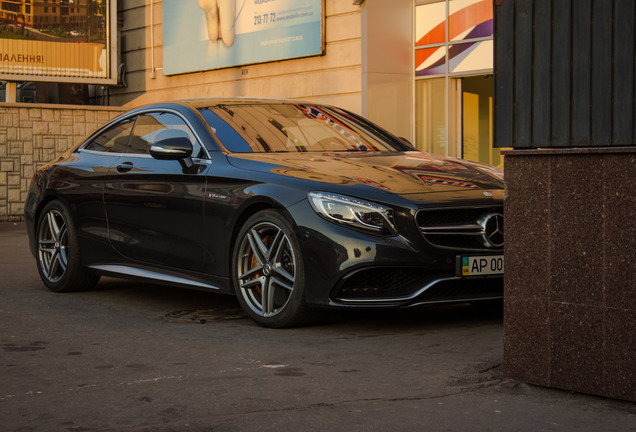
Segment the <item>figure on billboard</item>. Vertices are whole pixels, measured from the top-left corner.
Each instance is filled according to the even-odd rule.
[[[226,47],[230,47],[233,43],[235,38],[235,26],[236,0],[198,0],[198,5],[206,13],[206,21],[209,40],[214,41],[221,39]]]
[[[164,75],[172,75],[290,59],[322,54],[324,50],[324,15],[325,0],[163,0],[163,31]]]

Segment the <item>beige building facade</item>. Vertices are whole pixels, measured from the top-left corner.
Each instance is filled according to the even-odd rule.
[[[120,29],[121,39],[121,59],[126,68],[126,87],[111,89],[111,105],[135,106],[164,100],[199,97],[251,96],[302,99],[338,105],[361,113],[363,109],[362,72],[362,8],[349,0],[325,0],[325,54],[311,57],[240,66],[208,71],[169,76],[164,75],[163,42],[163,14],[162,1],[152,0],[123,0],[120,12],[123,22]]]
[[[391,132],[410,141],[421,150],[503,166],[503,160],[492,146],[493,93],[492,48],[492,0],[208,0],[184,2],[180,0],[119,0],[117,4],[117,44],[120,79],[117,87],[104,86],[103,104],[125,109],[155,102],[177,99],[205,97],[266,97],[295,99],[335,105],[362,114]],[[198,4],[236,4],[242,11],[293,4],[292,17],[302,16],[304,4],[319,8],[320,40],[319,53],[272,60],[238,62],[234,65],[183,72],[177,70],[184,65],[174,60],[165,42],[179,38],[188,31],[189,20],[175,31],[173,15],[188,6],[194,19],[203,20],[205,15]],[[22,122],[13,126],[25,131],[9,130],[4,122],[0,129],[0,135],[8,138],[7,146],[0,146],[2,170],[13,183],[0,190],[0,217],[20,218],[20,201],[25,195],[28,172],[19,172],[21,161],[9,158],[9,150],[18,155],[27,141],[10,138],[33,134],[31,123]],[[249,60],[264,47],[256,44],[243,44]],[[232,45],[232,41],[220,37],[208,43],[211,48]],[[102,2],[73,2],[78,5],[102,5]],[[264,13],[256,17],[263,23],[272,16]],[[77,143],[80,136],[67,142],[69,147]],[[279,37],[269,42],[287,41],[291,38]],[[55,155],[62,150],[58,140],[55,145]],[[0,117],[9,116],[9,111],[0,109]],[[51,143],[43,138],[44,147]],[[38,115],[28,111],[30,118]]]
[[[110,89],[110,104],[131,107],[159,101],[184,98],[249,96],[299,99],[340,106],[365,116],[397,135],[408,139],[419,149],[483,162],[502,167],[503,163],[498,151],[492,149],[493,43],[492,0],[323,0],[323,54],[301,58],[287,59],[186,73],[166,74],[176,66],[164,57],[169,23],[165,23],[164,3],[170,0],[125,0],[120,2],[119,25],[121,62],[126,72],[121,86]],[[247,4],[272,3],[261,0],[236,0],[237,7]]]

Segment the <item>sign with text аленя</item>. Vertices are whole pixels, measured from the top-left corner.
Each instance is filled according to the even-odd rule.
[[[324,48],[324,0],[164,0],[163,5],[163,16],[164,60],[163,71],[165,75],[170,75],[310,56],[323,54]]]

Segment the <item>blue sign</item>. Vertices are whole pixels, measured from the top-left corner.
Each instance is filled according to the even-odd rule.
[[[163,70],[165,75],[170,75],[215,69],[323,54],[323,0],[201,0],[195,1],[163,0]]]

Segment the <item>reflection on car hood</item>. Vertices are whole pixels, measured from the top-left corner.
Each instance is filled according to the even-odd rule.
[[[352,185],[361,184],[399,195],[406,195],[439,192],[462,192],[479,191],[481,195],[486,190],[498,194],[504,190],[503,175],[501,170],[483,164],[414,151],[410,152],[383,153],[377,152],[329,153],[258,153],[230,154],[229,159],[231,164],[240,168],[261,171],[268,171],[285,176],[338,185]]]

